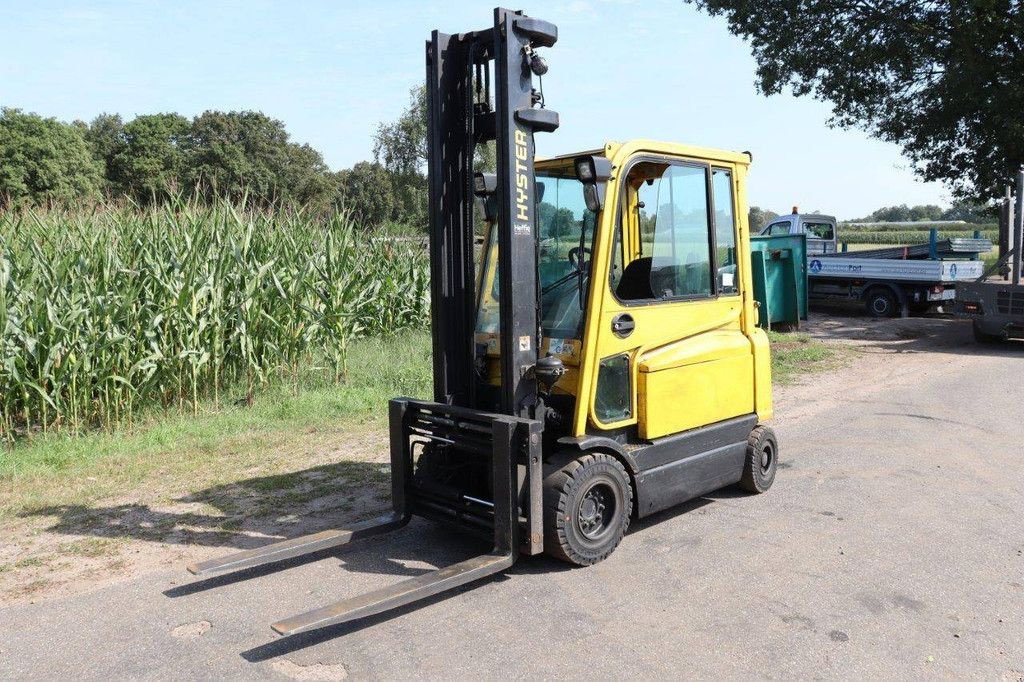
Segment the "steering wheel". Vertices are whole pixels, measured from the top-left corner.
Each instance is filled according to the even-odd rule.
[[[587,262],[587,258],[591,253],[591,249],[586,247],[581,247],[577,246],[572,248],[568,252],[568,259],[573,268],[577,270],[582,269],[582,265]],[[581,255],[584,257],[581,259]]]

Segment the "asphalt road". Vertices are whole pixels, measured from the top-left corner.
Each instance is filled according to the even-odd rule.
[[[188,577],[183,568],[150,573],[129,582],[58,600],[0,608],[0,677],[7,679],[232,679],[561,678],[690,677],[853,678],[965,677],[1017,679],[1024,677],[1024,479],[1021,442],[1024,431],[1024,347],[977,349],[963,324],[945,322],[883,342],[866,342],[863,354],[847,368],[780,392],[775,425],[782,444],[782,468],[770,493],[755,497],[726,490],[635,525],[613,557],[595,567],[574,570],[543,558],[522,561],[506,575],[388,618],[282,639],[269,630],[270,622],[473,555],[483,548],[425,523],[286,570],[204,582]]]

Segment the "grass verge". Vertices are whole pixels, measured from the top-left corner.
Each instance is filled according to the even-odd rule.
[[[773,382],[782,385],[795,383],[800,376],[834,369],[842,364],[843,352],[835,346],[812,338],[806,334],[796,333],[780,333],[769,330],[768,334],[771,345]]]
[[[250,405],[215,408],[205,404],[199,415],[152,413],[131,428],[82,436],[40,435],[0,452],[0,521],[43,506],[88,504],[91,500],[122,495],[155,478],[169,491],[227,482],[242,473],[273,473],[275,463],[318,439],[328,442],[342,432],[347,436],[380,428],[386,423],[386,401],[398,395],[422,397],[429,393],[431,377],[430,336],[425,332],[412,332],[355,342],[351,349],[349,379],[342,385],[312,382],[296,394],[289,386],[272,386]]]

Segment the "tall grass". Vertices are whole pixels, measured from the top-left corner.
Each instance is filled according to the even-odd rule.
[[[220,401],[227,386],[251,400],[254,391],[271,381],[299,382],[300,370],[320,362],[335,382],[346,380],[347,351],[352,339],[423,325],[429,312],[429,274],[422,246],[364,237],[343,214],[315,220],[299,212],[259,212],[222,204],[210,207],[177,204],[146,210],[111,208],[88,213],[38,212],[0,215],[0,439],[40,430],[109,427],[152,405],[195,410],[202,399]]]

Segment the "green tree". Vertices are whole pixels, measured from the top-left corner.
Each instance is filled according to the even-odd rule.
[[[81,129],[61,122],[53,118],[45,118],[16,109],[4,108],[0,111],[0,207],[6,208],[31,202],[42,204],[60,204],[98,198],[102,181],[102,171],[99,163],[95,161]]]
[[[944,213],[942,207],[935,205],[918,205],[911,207],[905,204],[885,207],[876,210],[858,222],[899,222],[930,221],[941,220]]]
[[[547,236],[558,238],[565,238],[572,235],[579,236],[580,228],[571,210],[566,208],[558,208],[553,204],[546,202],[541,202],[538,207],[538,217],[540,224],[544,225]]]
[[[425,86],[418,86],[410,89],[408,106],[395,121],[379,123],[374,138],[373,153],[376,161],[389,171],[397,175],[421,174],[427,159],[427,115]]]
[[[995,222],[996,216],[993,208],[985,205],[970,201],[955,201],[950,208],[946,209],[939,217],[944,220],[963,220],[969,223],[976,224]]]
[[[939,220],[943,212],[942,207],[935,205],[916,205],[909,209],[910,221],[932,221]]]
[[[108,176],[112,185],[135,200],[143,203],[162,199],[180,189],[185,162],[182,146],[190,130],[190,122],[178,113],[140,115],[123,126],[120,143],[114,142],[109,146],[114,150],[108,161]],[[107,128],[111,127],[109,120],[100,124]]]
[[[282,197],[286,202],[309,207],[316,210],[323,210],[329,207],[335,192],[335,180],[332,176],[319,151],[306,144],[288,143],[286,150],[286,163],[280,171],[277,183]]]
[[[410,89],[408,105],[395,121],[378,123],[373,146],[374,159],[393,175],[392,184],[396,195],[395,220],[412,224],[426,224],[427,218],[428,191],[426,174],[428,118],[425,86],[417,86]],[[494,142],[475,145],[474,166],[479,171],[494,171],[496,160]]]
[[[373,162],[361,162],[349,169],[341,171],[336,175],[339,188],[339,201],[343,208],[349,212],[356,224],[368,228],[376,227],[390,220],[394,220],[398,204],[393,184],[394,175],[380,164]]]
[[[88,125],[83,127],[83,134],[91,149],[93,158],[102,165],[104,175],[109,181],[109,171],[111,162],[115,154],[124,146],[124,123],[120,115],[104,113],[95,117]]]
[[[410,89],[408,106],[395,121],[379,124],[375,134],[373,152],[375,161],[391,175],[391,185],[395,201],[391,219],[412,224],[425,224],[427,211],[427,179],[424,172],[427,155],[427,116],[425,86],[419,86]]]
[[[957,197],[986,201],[1001,191],[1024,161],[1024,80],[1019,77],[1024,71],[1024,8],[1019,0],[907,0],[832,2],[817,0],[783,0],[768,3],[745,0],[686,0],[714,15],[724,16],[732,33],[749,41],[757,64],[757,87],[765,95],[788,89],[798,96],[810,95],[833,104],[833,125],[862,127],[875,137],[901,145],[922,179],[946,182]]]
[[[761,208],[756,206],[750,206],[748,214],[748,222],[751,233],[756,233],[765,226],[772,220],[779,215],[771,210]]]
[[[279,171],[288,164],[287,133],[282,122],[258,112],[249,111],[231,112],[207,111],[194,119],[188,137],[183,146],[189,184],[208,197],[221,196],[237,201],[247,196],[267,201],[279,199]]]
[[[334,199],[336,180],[331,175],[320,153],[307,144],[292,143],[283,123],[262,113],[249,111],[235,112],[207,111],[193,121],[183,146],[185,173],[188,183],[204,196],[224,196],[236,201],[246,197],[268,203],[275,202],[308,206],[316,210],[326,209]]]

